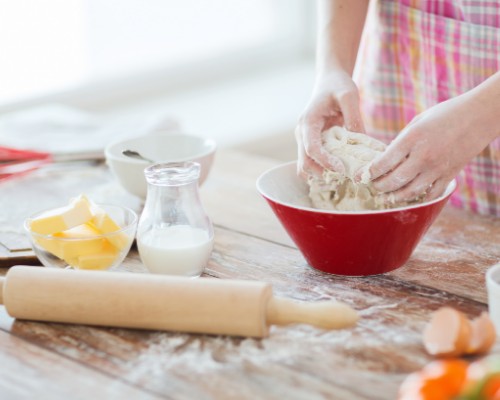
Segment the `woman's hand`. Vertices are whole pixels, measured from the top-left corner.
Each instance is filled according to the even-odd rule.
[[[296,131],[296,138],[298,146],[298,174],[304,177],[311,175],[321,175],[324,168],[343,172],[344,166],[339,160],[330,156],[323,150],[321,132],[335,125],[344,125],[348,130],[365,133],[359,110],[359,97],[357,88],[351,77],[355,64],[368,7],[369,0],[319,0],[318,5],[318,30],[316,51],[317,59],[316,69],[318,74],[312,97],[299,121]]]
[[[430,108],[413,119],[381,156],[375,160],[370,168],[371,177],[375,189],[386,194],[386,200],[393,202],[411,201],[425,194],[425,200],[435,199],[443,193],[448,184],[471,159],[482,151],[496,135],[492,130],[491,118],[482,99],[478,99],[470,93],[466,93]]]
[[[321,175],[324,168],[339,172],[344,172],[344,166],[338,159],[325,152],[322,146],[321,132],[337,125],[344,126],[351,131],[365,133],[359,107],[359,97],[358,90],[348,73],[341,71],[336,71],[318,79],[311,99],[300,119],[296,131],[296,138],[298,146],[298,172],[300,176]]]

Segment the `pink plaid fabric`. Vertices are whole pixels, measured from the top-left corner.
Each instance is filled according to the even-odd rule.
[[[376,3],[368,19],[355,77],[359,87],[362,101],[362,110],[368,134],[388,143],[408,124],[415,115],[440,102],[463,93],[473,88],[500,69],[500,1],[454,0],[381,0]],[[500,216],[500,139],[496,139],[478,156],[473,159],[457,177],[458,187],[450,200],[453,205],[482,214]],[[500,125],[500,102],[499,98],[499,121]]]

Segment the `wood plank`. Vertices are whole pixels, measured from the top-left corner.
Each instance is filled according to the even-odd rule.
[[[0,363],[3,367],[0,373],[0,398],[12,400],[17,399],[24,399],[31,400],[35,398],[57,400],[76,399],[142,399],[146,400],[153,399],[169,398],[169,396],[159,396],[137,388],[123,381],[117,377],[110,377],[105,374],[95,371],[80,363],[36,345],[29,343],[24,340],[0,331]]]
[[[408,262],[403,268],[388,274],[390,276],[406,281],[454,293],[481,302],[487,303],[487,294],[485,284],[485,273],[487,269],[500,261],[500,219],[472,214],[451,207],[447,207],[423,239]]]
[[[344,301],[359,310],[362,319],[355,329],[328,332],[301,325],[289,327],[273,327],[271,337],[262,340],[168,333],[85,327],[17,321],[10,325],[5,314],[0,319],[0,328],[62,355],[157,394],[173,390],[186,398],[271,398],[311,399],[329,397],[341,399],[381,399],[394,398],[399,385],[406,374],[419,368],[432,359],[424,351],[421,341],[421,333],[431,311],[446,304],[455,307],[474,317],[486,309],[485,305],[453,294],[422,287],[386,276],[363,278],[346,278],[325,274],[308,267],[297,249],[217,228],[215,249],[207,272],[209,276],[266,281],[272,283],[277,294],[303,300],[313,301],[334,298]]]
[[[36,366],[44,378],[38,381],[28,374],[28,387],[37,382],[50,393],[60,394],[47,379],[52,377],[53,360],[63,359],[61,376],[69,381],[81,373],[72,366],[82,367],[85,383],[89,372],[96,375],[92,388],[118,383],[153,397],[189,399],[230,399],[234,398],[303,399],[380,399],[395,398],[398,386],[406,374],[420,368],[432,359],[423,350],[421,334],[430,312],[444,305],[450,305],[461,310],[471,317],[486,309],[483,276],[485,268],[500,257],[497,244],[500,222],[447,208],[419,246],[408,264],[398,271],[381,276],[362,278],[337,277],[317,271],[309,267],[255,188],[255,182],[260,173],[278,163],[272,160],[234,153],[219,152],[211,175],[201,190],[203,203],[216,225],[215,248],[205,275],[223,279],[235,278],[272,282],[276,294],[297,299],[312,301],[334,298],[344,301],[358,310],[362,318],[357,327],[349,330],[326,332],[302,325],[272,328],[270,337],[262,340],[176,333],[112,329],[12,320],[0,306],[0,347],[3,336],[10,334],[21,350],[0,352],[0,357],[14,357],[12,375],[22,376],[30,357],[23,354],[42,353]],[[145,272],[137,253],[134,249],[120,269]],[[108,193],[105,180],[102,193]]]

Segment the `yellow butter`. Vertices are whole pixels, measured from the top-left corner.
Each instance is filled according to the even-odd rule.
[[[64,260],[70,266],[74,268],[78,268],[78,258],[73,258]]]
[[[102,209],[84,195],[71,200],[69,205],[44,214],[32,221],[30,226],[33,231],[48,236],[46,237],[35,237],[36,242],[47,251],[64,261],[74,268],[89,269],[106,269],[113,265],[123,250],[130,246],[132,238],[123,232],[119,232],[122,228]],[[99,237],[106,234],[106,237]]]
[[[99,253],[88,255],[78,257],[78,259],[73,266],[80,269],[89,269],[98,270],[107,269],[113,265],[119,255],[120,252],[117,248],[110,244],[105,244]]]
[[[92,226],[104,234],[110,234],[118,231],[122,229],[105,211],[98,207],[94,205],[92,208],[93,217],[89,223]],[[129,236],[122,232],[121,232],[107,236],[107,240],[118,249],[121,250],[129,245],[130,241]]]
[[[99,231],[89,224],[83,224],[61,232],[54,233],[51,238],[36,238],[37,242],[45,249],[56,256],[67,261],[81,256],[99,253],[107,243],[107,240],[103,238],[95,237],[100,235]]]
[[[88,202],[84,197],[81,196],[71,201],[71,202],[68,206],[62,207],[43,214],[30,222],[30,229],[37,234],[49,235],[67,230],[86,223],[93,217]]]

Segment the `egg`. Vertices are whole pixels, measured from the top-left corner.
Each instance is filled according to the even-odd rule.
[[[469,354],[482,354],[488,352],[494,344],[496,339],[496,332],[492,321],[487,313],[483,312],[480,316],[471,321],[471,335],[466,353]]]
[[[451,307],[442,307],[433,313],[423,332],[423,343],[426,350],[430,355],[441,357],[455,357],[465,355],[480,354],[488,352],[494,344],[496,338],[496,334],[494,326],[488,314],[484,312],[478,317],[471,321],[461,312]]]
[[[431,319],[424,330],[423,337],[424,346],[429,354],[437,356],[449,357],[462,355],[468,347],[471,335],[471,326],[466,316],[461,312],[449,307],[443,307],[433,313]]]

